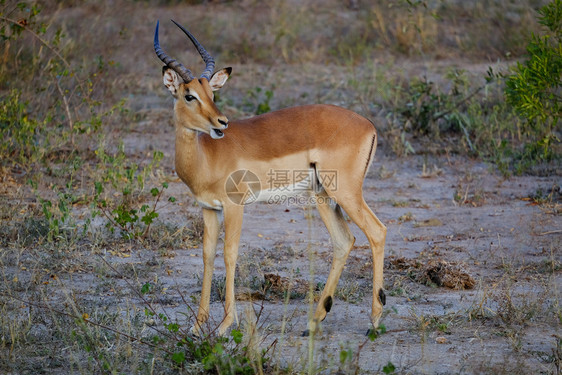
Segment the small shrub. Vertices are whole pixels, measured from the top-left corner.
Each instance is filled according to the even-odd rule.
[[[17,165],[26,169],[33,163],[41,159],[45,152],[43,144],[46,127],[44,121],[39,121],[30,114],[27,108],[29,104],[22,100],[20,91],[14,88],[6,95],[0,98],[0,136],[2,140],[0,144],[0,163],[6,166],[13,166]]]
[[[523,131],[529,135],[532,141],[526,146],[521,158],[541,160],[549,160],[553,158],[554,145],[560,142],[556,131],[561,122],[562,100],[561,94],[562,82],[562,0],[555,0],[538,10],[538,20],[546,29],[542,35],[532,35],[527,47],[528,57],[524,63],[517,63],[512,74],[507,77],[505,93],[507,100],[525,120]]]
[[[448,92],[443,92],[432,82],[424,78],[414,81],[404,89],[405,102],[398,105],[396,110],[404,119],[406,123],[404,126],[406,130],[422,134],[438,135],[442,132],[455,132],[466,131],[467,120],[464,114],[465,103],[474,96],[476,92],[480,91],[479,87],[470,94],[470,83],[465,71],[458,69],[452,69],[446,76],[451,87]]]
[[[157,210],[164,191],[169,186],[165,181],[160,188],[154,187],[149,190],[152,200],[151,204],[142,203],[140,197],[144,190],[145,184],[150,175],[159,164],[163,157],[163,153],[159,151],[154,152],[152,161],[146,166],[139,170],[139,165],[126,158],[123,144],[121,143],[116,153],[112,155],[105,152],[103,147],[98,148],[96,154],[99,159],[98,169],[102,172],[94,183],[94,191],[92,203],[92,219],[101,214],[106,218],[106,228],[113,234],[117,229],[125,239],[145,238],[148,234],[152,224],[159,215]],[[169,197],[168,202],[173,203],[177,200],[173,197]]]
[[[155,329],[156,333],[152,338],[152,343],[166,354],[167,359],[171,362],[172,367],[183,369],[197,369],[201,372],[216,374],[248,374],[263,373],[264,366],[269,360],[266,350],[260,350],[259,353],[254,353],[252,347],[248,343],[251,338],[245,338],[243,333],[237,329],[233,329],[228,336],[219,336],[214,329],[206,334],[198,337],[188,334],[186,328],[176,321],[170,321],[169,317],[162,313],[157,313],[152,307],[149,302],[145,300],[145,315],[150,319],[160,322],[166,330]],[[141,294],[151,293],[153,287],[149,282],[141,287]]]

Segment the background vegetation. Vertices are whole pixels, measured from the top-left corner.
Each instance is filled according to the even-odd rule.
[[[396,156],[453,154],[484,160],[506,178],[514,174],[559,174],[562,52],[562,1],[312,1],[124,1],[1,1],[0,6],[0,179],[2,183],[0,214],[0,267],[6,270],[24,259],[33,259],[37,271],[24,281],[15,273],[3,271],[4,284],[0,288],[0,371],[33,372],[42,368],[62,368],[85,373],[111,373],[144,371],[248,373],[274,368],[269,350],[256,349],[249,332],[233,331],[229,337],[188,338],[186,327],[151,306],[158,293],[156,282],[128,284],[142,302],[141,310],[109,312],[91,319],[89,302],[71,294],[62,296],[63,306],[50,306],[41,285],[65,285],[58,275],[79,272],[86,266],[127,279],[137,271],[113,268],[98,256],[108,249],[126,257],[132,246],[164,255],[170,249],[197,245],[201,240],[201,220],[194,217],[189,227],[158,219],[161,211],[181,209],[168,189],[173,176],[169,140],[152,143],[147,151],[126,137],[131,133],[171,132],[169,109],[158,112],[164,93],[160,89],[159,63],[152,52],[151,39],[156,19],[177,18],[197,35],[220,64],[235,65],[236,83],[218,102],[228,116],[249,116],[291,105],[321,102],[343,105],[377,121],[384,152]],[[190,66],[200,66],[199,59],[169,24],[161,31],[166,50]],[[348,372],[353,353],[342,351],[340,367]],[[17,319],[17,304],[30,308],[25,319]],[[36,330],[49,330],[52,340],[41,342]],[[58,349],[69,348],[72,354],[64,358],[51,348],[54,342]],[[407,68],[417,64],[434,66],[435,70]],[[94,256],[95,262],[85,265],[83,256]],[[390,362],[383,372],[396,370]],[[33,355],[24,351],[33,346]],[[138,323],[149,319],[155,324]]]

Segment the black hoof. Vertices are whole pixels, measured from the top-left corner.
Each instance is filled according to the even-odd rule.
[[[371,328],[367,330],[366,335],[371,341],[373,341],[378,338],[381,334],[379,330]]]
[[[302,337],[307,337],[311,334],[310,333],[309,329],[306,329],[304,332],[303,330]]]

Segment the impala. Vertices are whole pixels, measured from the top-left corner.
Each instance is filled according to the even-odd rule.
[[[174,98],[175,137],[175,167],[178,175],[202,208],[204,221],[203,254],[204,269],[200,304],[192,332],[198,334],[209,315],[211,284],[220,226],[219,215],[223,215],[225,232],[224,243],[224,260],[226,271],[225,315],[219,327],[219,333],[224,334],[237,317],[235,304],[234,279],[245,204],[255,200],[264,200],[281,187],[290,188],[306,182],[316,186],[310,191],[316,199],[317,209],[329,232],[334,250],[331,269],[312,320],[308,322],[308,332],[316,332],[319,324],[331,309],[336,286],[355,240],[343,216],[342,209],[365,234],[371,247],[373,259],[373,290],[371,322],[377,329],[385,299],[383,288],[383,265],[386,228],[372,212],[363,198],[362,185],[376,150],[377,134],[372,122],[353,112],[332,105],[312,105],[289,108],[238,121],[229,121],[215,105],[213,92],[221,88],[230,76],[232,68],[214,71],[214,59],[190,32],[176,22],[172,21],[186,34],[198,51],[207,66],[199,78],[195,78],[191,71],[165,53],[159,43],[157,22],[154,38],[154,50],[163,63],[163,82]],[[275,181],[268,186],[263,182],[272,180],[272,171],[292,171],[291,178],[281,184]],[[238,183],[245,184],[252,194],[243,194],[236,200],[231,193]],[[326,183],[323,174],[326,170],[337,176],[337,183]]]

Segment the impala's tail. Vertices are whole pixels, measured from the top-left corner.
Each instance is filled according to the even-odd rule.
[[[373,162],[377,144],[377,133],[375,128],[375,130],[372,139],[369,154],[367,159],[367,163],[365,169],[363,179],[366,175],[372,163]],[[374,125],[373,123],[373,127],[374,129]]]

